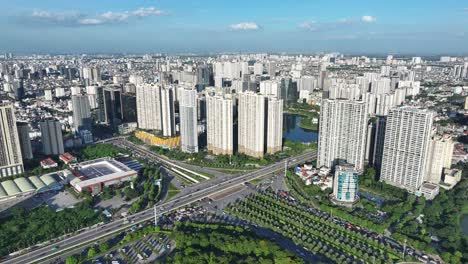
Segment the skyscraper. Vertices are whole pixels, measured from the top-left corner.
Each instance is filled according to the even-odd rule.
[[[325,166],[331,168],[343,161],[354,165],[356,170],[362,170],[364,167],[364,162],[366,146],[367,119],[366,102],[337,99],[333,100],[326,99],[322,101],[322,105],[320,113],[318,149],[318,166]]]
[[[179,110],[180,108],[180,128],[181,144],[181,148],[183,152],[194,153],[198,153],[198,142],[197,109],[197,91],[193,89],[181,89]]]
[[[0,103],[0,177],[6,177],[21,174],[24,170],[23,166],[21,150],[19,140],[13,106],[9,103]]]
[[[391,109],[387,118],[382,162],[380,179],[395,186],[406,189],[413,192],[419,189],[426,173],[426,163],[428,160],[430,139],[434,114],[430,111],[408,106]]]
[[[259,95],[253,92],[245,92],[239,94],[238,119],[238,151],[247,155],[258,158],[263,157],[264,153],[265,141],[266,111],[265,104],[265,98],[263,95]]]
[[[234,151],[233,118],[234,120],[234,103],[232,98],[217,95],[213,96],[207,96],[206,100],[207,112],[207,149],[216,155],[221,154],[228,155],[232,155]]]
[[[138,122],[138,127],[141,129],[158,130],[162,130],[161,111],[161,88],[159,84],[141,84],[136,87],[137,104]]]
[[[108,86],[103,88],[103,97],[104,123],[110,126],[115,127],[122,123],[123,118],[122,107],[122,97],[121,99],[122,89],[117,86]]]
[[[75,131],[78,131],[84,129],[88,130],[91,128],[92,122],[91,115],[90,102],[88,96],[82,95],[74,95],[72,96],[73,118],[73,124]]]
[[[278,99],[275,97],[270,97],[252,92],[239,93],[238,122],[238,151],[250,156],[260,158],[267,152],[272,154],[282,149],[283,100]]]
[[[268,97],[266,108],[267,108],[267,126],[266,135],[267,139],[266,150],[267,153],[272,154],[282,150],[283,125],[283,102],[285,101],[274,97]]]
[[[42,136],[41,136],[43,148],[44,155],[59,155],[64,153],[64,149],[63,138],[62,134],[61,125],[59,121],[49,119],[44,121],[40,122],[40,127]]]
[[[137,115],[138,125],[140,129],[156,130],[161,131],[164,136],[175,136],[175,125],[174,102],[174,90],[170,87],[164,87],[167,86],[161,83],[154,84],[141,84],[136,87],[136,97]]]
[[[29,124],[25,122],[17,122],[17,128],[19,139],[20,146],[23,159],[33,159],[33,155],[32,150],[31,141],[29,133],[30,131]]]
[[[163,136],[171,137],[175,135],[176,131],[175,130],[175,108],[174,104],[175,98],[175,93],[173,87],[169,86],[170,87],[165,87],[161,88],[161,114],[162,128]],[[196,116],[196,110],[195,113]]]

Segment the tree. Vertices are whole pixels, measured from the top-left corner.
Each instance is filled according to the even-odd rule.
[[[77,256],[76,255],[73,255],[66,257],[65,263],[68,264],[78,264],[80,262]]]
[[[99,249],[101,253],[106,252],[110,249],[110,246],[108,242],[106,242],[108,241],[104,242],[99,245]]]
[[[97,253],[95,249],[93,248],[95,247],[91,247],[88,251],[87,254],[88,258],[93,258],[95,257]]]

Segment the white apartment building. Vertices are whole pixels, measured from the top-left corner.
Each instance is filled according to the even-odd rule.
[[[13,104],[5,103],[1,103],[0,106],[0,177],[6,177],[20,174],[24,172],[21,150],[14,112]]]
[[[343,161],[354,165],[356,170],[361,171],[364,167],[364,163],[366,147],[367,119],[367,111],[365,102],[360,101],[340,100],[342,99],[332,100],[322,100],[322,105],[320,115],[319,137],[318,144],[318,166],[325,166],[331,168]]]
[[[194,153],[198,153],[198,138],[197,115],[197,91],[193,89],[183,89],[178,91],[181,91],[180,98],[180,103],[179,107],[180,111],[180,128],[181,144],[181,148],[183,152]]]
[[[234,151],[233,118],[234,120],[234,102],[232,98],[218,95],[211,96],[209,94],[206,98],[207,124],[207,149],[216,155],[222,154],[225,155],[232,155]]]
[[[429,155],[429,148],[433,119],[434,114],[429,110],[407,106],[391,109],[387,118],[381,172],[381,180],[398,187],[406,189],[409,191],[414,192],[418,190],[423,182],[427,170],[426,165]]]

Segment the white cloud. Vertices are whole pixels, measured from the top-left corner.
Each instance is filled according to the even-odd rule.
[[[241,22],[243,23],[234,24],[230,25],[230,28],[234,30],[242,30],[246,31],[251,30],[256,30],[260,29],[260,26],[257,24],[253,22]]]
[[[78,20],[78,23],[84,25],[95,25],[102,24],[103,22],[103,21],[99,19],[89,18],[87,19],[82,19]]]
[[[168,15],[168,12],[152,7],[143,7],[132,11],[116,12],[109,11],[95,16],[90,16],[75,12],[68,12],[54,13],[46,11],[35,11],[28,16],[34,22],[40,22],[48,24],[52,24],[68,26],[93,25],[109,24],[114,23],[121,23],[133,18],[142,18],[154,16],[161,16]]]
[[[316,31],[317,29],[317,23],[314,21],[306,21],[298,25],[298,28],[311,31]]]
[[[361,17],[361,21],[367,23],[371,23],[376,22],[377,18],[373,16],[367,15],[365,15]]]
[[[339,23],[348,24],[352,24],[356,22],[356,19],[352,18],[342,18],[338,20]]]

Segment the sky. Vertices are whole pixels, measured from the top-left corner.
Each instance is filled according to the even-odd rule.
[[[254,52],[283,52],[290,53],[341,52],[347,54],[414,54],[429,55],[444,54],[449,55],[468,54],[468,0],[394,0],[390,1],[370,0],[292,0],[285,1],[267,0],[109,0],[0,0],[0,52],[26,53],[185,53]]]

